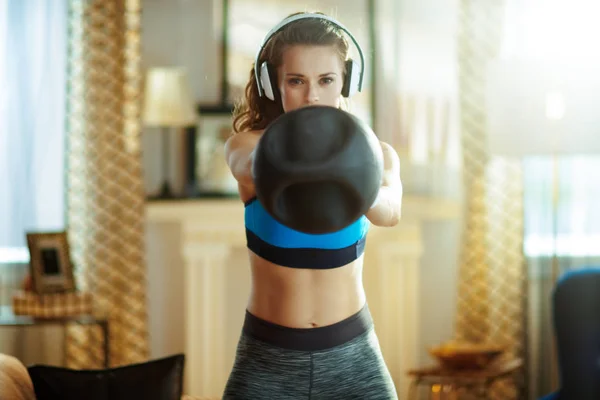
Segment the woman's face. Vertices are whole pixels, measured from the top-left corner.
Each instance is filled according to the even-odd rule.
[[[282,64],[278,70],[279,87],[284,111],[288,112],[309,105],[321,105],[339,108],[343,81],[343,64],[334,46],[316,46],[294,45],[284,51],[282,57]]]

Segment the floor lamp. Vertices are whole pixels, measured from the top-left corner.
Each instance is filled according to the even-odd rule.
[[[172,67],[170,68],[152,68],[147,72],[144,96],[143,119],[144,124],[149,127],[159,127],[162,131],[162,145],[163,155],[162,159],[163,173],[163,182],[156,199],[167,199],[175,197],[174,193],[169,182],[169,171],[170,159],[169,136],[170,130],[174,128],[181,130],[185,127],[196,124],[198,116],[194,109],[187,73],[183,68]]]
[[[547,156],[553,159],[552,207],[553,213],[552,222],[553,232],[551,266],[552,285],[555,285],[559,276],[558,231],[557,215],[560,201],[559,162],[561,156],[573,155],[600,154],[600,115],[597,111],[597,105],[600,98],[600,81],[589,65],[573,63],[567,67],[550,64],[542,65],[538,60],[523,58],[497,60],[491,63],[487,75],[486,108],[488,123],[489,154],[521,159],[531,156]],[[554,350],[552,356],[553,382],[554,390],[558,384],[556,355]]]

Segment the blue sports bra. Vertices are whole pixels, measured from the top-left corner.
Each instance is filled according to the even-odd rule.
[[[315,269],[329,269],[343,266],[359,258],[364,252],[366,238],[370,223],[364,215],[349,226],[339,231],[325,234],[307,234],[287,227],[276,220],[265,210],[260,202],[254,197],[245,203],[245,220],[247,247],[257,255],[275,264],[292,268]]]

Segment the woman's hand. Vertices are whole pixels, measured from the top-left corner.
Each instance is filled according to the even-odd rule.
[[[401,215],[402,201],[403,191],[400,176],[400,163],[399,158],[395,150],[388,144],[380,141],[383,153],[384,168],[382,183],[377,198],[365,216],[375,225],[389,227],[394,226],[400,221]]]

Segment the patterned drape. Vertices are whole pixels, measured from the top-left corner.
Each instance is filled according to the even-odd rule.
[[[523,236],[523,216],[522,176],[520,164],[516,161],[491,157],[487,147],[485,77],[488,62],[497,56],[501,43],[505,5],[503,0],[480,1],[476,0],[461,0],[460,4],[458,44],[461,127],[465,193],[465,222],[460,263],[456,329],[456,338],[479,342],[493,342],[508,345],[508,356],[525,357],[525,291],[526,269],[522,250]],[[506,400],[525,398],[525,371],[517,379],[506,381],[494,387],[490,399]]]
[[[140,92],[141,88],[140,47],[140,29],[141,5],[139,0],[69,0],[68,111],[68,194],[68,230],[78,289],[92,291],[94,296],[96,313],[107,315],[110,323],[111,365],[116,366],[145,360],[148,356],[148,340],[146,306],[146,277],[143,242],[144,216],[144,195],[141,165],[140,138]],[[70,327],[66,339],[66,363],[71,368],[97,368],[102,366],[102,350],[100,332],[92,328]]]

